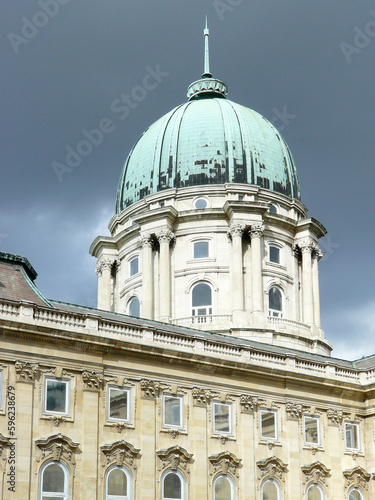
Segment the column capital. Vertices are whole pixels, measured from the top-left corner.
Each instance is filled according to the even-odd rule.
[[[153,243],[152,236],[150,233],[146,233],[146,234],[141,235],[140,241],[142,248],[149,247],[151,247],[152,249]]]
[[[249,232],[250,237],[256,236],[260,237],[263,235],[265,227],[263,224],[254,224],[252,225],[251,226]]]
[[[103,269],[107,269],[111,270],[114,264],[118,267],[120,264],[118,260],[114,258],[103,258],[103,257],[98,260],[95,270],[95,271],[98,276],[98,277],[102,275]]]
[[[245,224],[243,223],[235,222],[231,224],[227,232],[228,236],[232,237],[232,238],[236,236],[241,237],[245,229]]]
[[[302,254],[307,253],[309,253],[313,255],[318,255],[318,257],[321,253],[319,246],[313,239],[307,238],[307,239],[297,242],[294,247],[299,249]]]
[[[157,239],[158,239],[159,243],[164,242],[166,242],[170,243],[171,241],[175,239],[175,234],[170,230],[166,228],[159,231],[158,232],[156,235]]]

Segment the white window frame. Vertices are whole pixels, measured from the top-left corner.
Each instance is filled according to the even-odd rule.
[[[195,240],[193,241],[192,248],[192,259],[196,261],[197,261],[210,258],[210,240],[201,238],[203,239]],[[195,245],[198,243],[207,243],[208,251],[208,255],[204,257],[195,257]]]
[[[363,500],[364,500],[364,496],[362,492],[359,488],[353,487],[351,488],[350,489],[348,493],[348,500],[350,500],[350,496],[353,492],[357,492],[360,496],[360,499]]]
[[[118,421],[125,422],[129,423],[131,418],[131,389],[127,387],[121,387],[113,385],[108,385],[107,390],[107,420],[110,421]],[[122,392],[127,393],[127,415],[125,419],[112,417],[110,415],[111,400],[110,393],[111,395],[111,390],[124,391]]]
[[[176,428],[183,429],[184,427],[184,397],[183,395],[179,395],[168,393],[163,393],[162,400],[162,413],[163,427],[172,428]],[[165,402],[167,399],[171,399],[171,398],[175,399],[179,399],[180,403],[180,420],[179,424],[175,424],[167,423],[165,417],[166,417],[165,412]]]
[[[277,494],[277,500],[280,500],[281,498],[281,491],[280,486],[276,480],[272,479],[267,479],[262,483],[261,492],[261,500],[264,500],[264,487],[267,483],[271,483],[275,485],[276,486]]]
[[[71,381],[67,379],[52,377],[45,377],[44,386],[44,402],[43,409],[45,414],[53,415],[57,415],[68,416],[70,413],[70,403]],[[55,411],[47,409],[47,392],[48,382],[55,382],[64,383],[66,387],[65,404],[65,411]]]
[[[361,451],[361,438],[360,427],[360,423],[358,422],[345,421],[344,424],[344,432],[345,446],[346,450],[355,451]],[[352,429],[356,429],[358,445],[358,447],[352,447],[348,446],[347,439],[347,427],[349,427],[349,425]]]
[[[213,305],[214,299],[213,288],[211,284],[206,281],[197,281],[191,288],[190,297],[191,309],[191,315],[194,319],[195,322],[200,323],[206,322],[208,316],[212,316],[213,312]],[[201,284],[205,284],[210,288],[211,292],[211,304],[206,306],[193,306],[193,293],[195,288]],[[202,315],[197,314],[199,309],[203,309],[206,308],[206,314]]]
[[[212,485],[213,493],[212,491],[213,496],[213,500],[216,500],[215,489],[215,485],[219,478],[223,477],[227,479],[229,481],[231,492],[231,496],[229,500],[234,500],[234,484],[232,479],[229,475],[221,474],[220,474],[215,477],[215,478]]]
[[[277,410],[269,409],[260,409],[259,411],[260,427],[260,436],[262,440],[275,441],[279,440],[278,439],[278,412]],[[262,415],[267,413],[268,414],[273,414],[274,416],[275,433],[275,437],[264,436],[263,433],[263,428]]]
[[[40,473],[40,486],[39,490],[40,496],[39,495],[40,500],[53,497],[58,498],[62,500],[68,500],[69,496],[69,472],[66,466],[62,462],[58,461],[48,461],[42,466]],[[43,492],[43,480],[45,471],[49,466],[54,464],[61,467],[64,473],[64,493],[50,492]]]
[[[125,467],[119,466],[113,466],[108,469],[106,473],[105,484],[105,500],[130,500],[131,498],[131,477],[129,472]],[[116,469],[118,469],[122,471],[125,475],[127,479],[127,489],[126,496],[122,495],[109,495],[108,492],[108,479],[111,472]]]
[[[306,500],[308,500],[308,494],[309,490],[313,487],[317,487],[320,492],[321,496],[320,500],[324,500],[325,498],[324,492],[322,488],[319,484],[315,483],[313,483],[309,485],[306,490]]]
[[[281,265],[282,265],[282,251],[283,247],[273,242],[269,242],[268,245],[268,262],[272,264]],[[275,262],[271,260],[271,247],[277,249],[279,253],[279,262]]]
[[[284,314],[285,301],[283,291],[279,286],[273,284],[269,287],[267,295],[268,299],[268,306],[269,316],[272,317],[276,317],[283,318]],[[272,288],[275,288],[280,292],[281,296],[281,311],[275,309],[271,309],[270,305],[270,301],[269,296],[270,298],[270,292]]]
[[[233,419],[232,414],[232,404],[230,403],[225,403],[217,401],[212,402],[212,412],[213,432],[216,434],[224,434],[229,435],[233,433],[232,423]],[[216,425],[215,416],[215,407],[218,406],[224,406],[229,408],[229,431],[224,431],[217,429],[216,430],[215,423]]]
[[[311,445],[320,446],[321,444],[321,435],[320,422],[320,418],[319,416],[305,415],[304,414],[303,421],[304,442],[307,445]],[[306,434],[306,419],[316,420],[317,424],[317,442],[307,441]]]
[[[185,498],[185,482],[184,478],[180,472],[176,470],[168,470],[163,474],[162,479],[162,500],[184,500]],[[166,478],[169,474],[174,474],[178,476],[180,480],[181,484],[181,498],[179,499],[170,499],[169,497],[165,497],[164,492],[164,482]]]
[[[129,268],[129,277],[131,277],[135,276],[140,273],[140,260],[139,255],[135,255],[128,260]],[[132,263],[135,261],[137,261],[137,272],[132,272]]]

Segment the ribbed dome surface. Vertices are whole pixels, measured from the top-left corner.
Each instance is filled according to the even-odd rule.
[[[292,198],[301,199],[297,175],[292,156],[286,143],[274,126],[258,113],[224,98],[211,96],[190,101],[174,109],[150,126],[142,135],[132,149],[123,168],[117,192],[116,213],[120,213],[123,209],[147,195],[166,189],[211,184],[240,183],[256,185],[285,195]]]

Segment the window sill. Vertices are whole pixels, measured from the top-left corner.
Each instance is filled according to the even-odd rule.
[[[188,264],[207,263],[210,262],[216,262],[216,258],[195,258],[197,259],[192,259],[185,262]]]

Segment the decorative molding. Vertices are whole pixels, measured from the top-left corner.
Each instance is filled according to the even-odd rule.
[[[307,408],[300,404],[289,402],[286,403],[286,408],[287,418],[290,419],[300,419]]]
[[[11,445],[15,447],[14,440],[12,445],[10,437],[4,437],[0,432],[0,471],[5,473],[7,461],[7,450]],[[14,448],[13,451],[14,453]]]
[[[66,421],[67,419],[62,416],[58,415],[53,415],[55,416],[50,416],[49,419],[53,424],[56,428],[57,427],[62,423]]]
[[[238,480],[239,476],[238,472],[241,465],[242,460],[237,458],[234,454],[229,452],[230,451],[226,451],[215,455],[211,455],[209,458],[210,466],[210,474],[212,478],[218,473],[231,475],[233,478]]]
[[[328,409],[327,414],[328,421],[329,425],[333,425],[337,426],[341,425],[343,420],[344,416],[343,412],[336,409]]]
[[[177,445],[171,447],[167,449],[163,449],[156,452],[158,459],[158,463],[157,467],[158,471],[162,473],[166,470],[170,470],[179,471],[185,474],[190,475],[190,469],[189,465],[193,462],[193,455],[188,453],[185,449]]]
[[[244,231],[246,226],[245,225],[244,223],[240,223],[236,222],[238,223],[232,223],[228,229],[227,233],[229,237],[233,239],[233,237],[242,237]]]
[[[92,371],[84,370],[86,371],[82,371],[82,379],[84,383],[84,390],[92,390],[96,391],[100,390],[101,387],[103,383],[104,378],[102,374]]]
[[[253,414],[257,411],[259,407],[264,406],[266,405],[266,401],[258,398],[259,397],[247,395],[241,395],[240,399],[241,411],[241,412],[245,413],[249,413]]]
[[[366,472],[366,470],[359,466],[357,466],[349,470],[344,470],[343,474],[345,478],[345,487],[348,491],[350,487],[354,487],[361,488],[367,490],[369,481],[374,478],[374,475]]]
[[[151,248],[153,247],[153,239],[151,234],[148,233],[146,234],[141,235],[140,240],[140,241],[142,248],[148,247]]]
[[[251,225],[250,230],[248,231],[250,238],[254,237],[255,236],[260,237],[263,235],[265,228],[266,227],[262,224],[253,224],[255,225]]]
[[[171,230],[167,229],[162,229],[156,234],[157,240],[158,238],[159,243],[165,242],[169,244],[170,244],[171,241],[175,239],[175,235]]]
[[[325,465],[318,461],[312,464],[302,467],[301,469],[304,474],[303,484],[305,485],[309,483],[316,483],[322,486],[327,486],[327,479],[331,476],[330,471]]]
[[[218,393],[215,393],[209,390],[202,389],[200,388],[194,387],[192,390],[193,402],[194,406],[199,406],[204,407],[208,405],[213,399],[218,397]]]
[[[125,466],[132,470],[133,473],[136,474],[137,470],[136,460],[140,458],[140,450],[135,448],[134,446],[124,440],[120,440],[108,445],[104,445],[100,447],[101,453],[101,467],[106,468],[113,465],[121,466]]]
[[[140,384],[141,388],[141,395],[142,399],[156,399],[159,395],[161,388],[160,383],[151,380],[143,379]]]
[[[273,456],[264,460],[257,461],[258,473],[258,481],[261,482],[265,479],[275,479],[283,483],[285,482],[285,475],[288,471],[288,465],[286,464],[280,459],[274,456]]]
[[[76,463],[76,454],[78,450],[79,443],[75,443],[68,437],[59,433],[44,439],[39,439],[35,441],[39,453],[35,460],[36,460],[37,466],[45,461],[49,459],[56,461],[62,460],[69,467],[70,471],[74,474]]]
[[[18,382],[34,382],[35,379],[39,371],[39,367],[38,364],[33,364],[29,362],[17,361],[15,362],[16,380]]]

